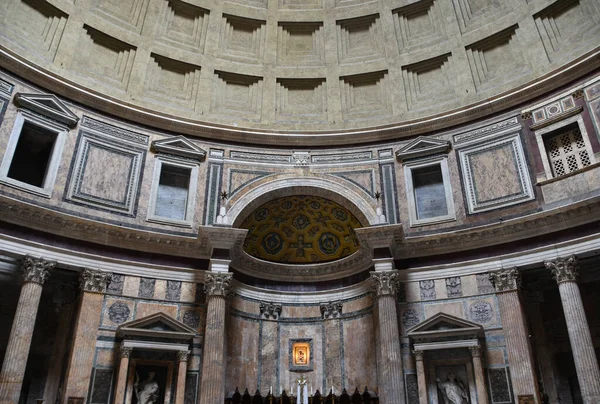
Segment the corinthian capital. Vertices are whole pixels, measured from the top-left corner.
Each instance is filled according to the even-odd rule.
[[[232,274],[228,272],[224,273],[218,272],[206,272],[204,282],[204,288],[207,298],[216,297],[226,297],[229,293],[231,285]]]
[[[20,268],[22,273],[23,278],[25,282],[33,282],[42,285],[49,276],[49,270],[53,269],[56,265],[56,262],[47,261],[40,258],[35,258],[30,256],[26,256],[22,259]]]
[[[507,291],[516,290],[521,286],[521,279],[519,270],[515,267],[508,269],[503,269],[498,271],[490,272],[489,276],[490,282],[494,285],[496,292],[503,292]]]
[[[95,270],[84,268],[80,276],[80,286],[83,291],[87,292],[100,293],[105,293],[108,282],[113,278],[111,273]]]
[[[545,267],[551,271],[552,275],[557,282],[557,283],[566,282],[572,281],[573,282],[577,280],[578,274],[578,263],[577,258],[572,254],[569,258],[558,258],[554,260],[550,261],[544,261]]]
[[[371,277],[375,282],[375,286],[374,291],[377,297],[386,296],[394,296],[398,293],[399,281],[398,279],[399,273],[396,269],[391,271],[381,271],[371,272]]]

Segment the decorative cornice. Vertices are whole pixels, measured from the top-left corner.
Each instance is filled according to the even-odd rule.
[[[393,270],[394,271],[389,271],[371,272],[370,274],[371,278],[375,281],[374,290],[375,295],[379,298],[379,297],[390,296],[395,297],[398,291],[399,285],[399,271]]]
[[[447,154],[451,148],[451,142],[447,140],[441,140],[424,136],[419,136],[419,137],[407,144],[396,152],[396,158],[401,162],[405,160],[421,157],[424,157],[442,153]]]
[[[206,295],[208,299],[215,297],[225,298],[229,295],[231,287],[232,273],[206,272],[204,280],[204,288]]]
[[[105,293],[106,288],[112,277],[111,273],[85,268],[80,275],[80,285],[81,289],[85,292],[101,293]]]
[[[343,303],[340,301],[334,301],[336,302],[320,303],[320,309],[323,319],[332,319],[341,317],[343,309]]]
[[[260,313],[263,318],[268,319],[278,320],[281,314],[282,310],[282,305],[280,304],[268,302],[261,301],[259,304]]]
[[[180,362],[187,362],[190,351],[188,350],[186,351],[177,351],[177,361]]]
[[[119,350],[119,351],[121,358],[130,358],[133,351],[133,347],[129,347],[121,346]]]
[[[548,261],[544,261],[545,267],[551,271],[552,275],[557,282],[557,283],[568,282],[576,282],[578,277],[578,270],[579,266],[577,258],[573,255],[572,255],[567,258],[562,258],[560,257],[554,260]]]
[[[472,358],[473,357],[481,357],[481,346],[477,345],[478,346],[469,346],[468,349],[470,350]]]
[[[509,269],[504,269],[492,272],[490,272],[489,277],[491,282],[494,286],[497,293],[511,291],[520,289],[521,283],[521,277],[518,268],[514,267]]]
[[[16,93],[14,100],[15,104],[21,107],[35,112],[53,120],[64,124],[71,128],[75,127],[79,119],[77,115],[73,113],[70,109],[53,94],[34,94]]]
[[[37,283],[41,285],[45,282],[49,275],[49,271],[53,269],[56,265],[56,262],[47,261],[41,258],[36,258],[29,256],[25,256],[22,260],[20,266],[24,282],[30,282]]]

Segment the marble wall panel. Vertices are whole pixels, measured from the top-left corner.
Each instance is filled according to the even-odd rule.
[[[321,318],[320,306],[288,306],[284,305],[282,308],[282,312],[281,317],[286,318],[312,318],[316,317]]]
[[[552,203],[560,201],[571,201],[579,196],[583,196],[600,188],[600,167],[596,167],[565,178],[558,181],[551,182],[540,186],[546,203]]]
[[[182,307],[180,311],[180,315],[179,320],[190,327],[194,329],[200,334],[204,334],[205,314],[205,309],[201,308],[191,307]]]
[[[114,349],[97,349],[96,354],[96,366],[107,367],[114,367],[116,363],[116,355]]]
[[[152,297],[155,299],[160,300],[166,300],[167,280],[158,279],[155,281],[154,288],[154,293]],[[148,296],[142,296],[140,291],[140,297],[150,297]]]
[[[506,363],[505,356],[505,352],[504,348],[497,348],[495,349],[489,349],[485,350],[485,358],[486,364],[491,365],[502,365]]]
[[[324,365],[322,331],[322,324],[320,323],[281,323],[280,331],[279,364],[280,386],[288,392],[290,388],[299,377],[298,373],[289,372],[290,366],[289,343],[290,339],[299,339],[308,338],[313,340],[314,360],[314,368],[322,370]],[[308,380],[309,386],[324,386],[323,372],[315,371],[305,374],[306,379]]]
[[[259,302],[257,301],[245,299],[238,296],[231,300],[231,307],[242,312],[250,314],[254,314],[258,315],[260,313]]]
[[[180,301],[183,302],[187,302],[191,303],[195,301],[196,287],[198,286],[194,283],[190,282],[182,282],[181,289]]]
[[[401,335],[405,335],[407,330],[415,326],[424,320],[423,306],[420,304],[405,305],[400,306],[398,311],[399,315],[399,319],[400,331]]]
[[[155,303],[142,302],[138,302],[136,306],[136,311],[135,318],[137,319],[145,317],[156,313],[161,312],[173,318],[177,318],[178,309],[178,305],[171,305]]]
[[[462,302],[449,302],[445,302],[435,303],[430,303],[424,304],[424,314],[425,318],[429,318],[440,312],[455,316],[461,318],[465,318],[463,306]]]
[[[369,308],[373,306],[373,300],[370,294],[362,297],[344,302],[343,305],[343,313],[350,313],[361,310]]]
[[[110,400],[112,383],[113,379],[113,369],[109,369],[95,368],[92,377],[92,386],[91,391],[90,404],[108,404]]]
[[[500,322],[500,318],[496,306],[496,300],[494,296],[484,297],[485,298],[471,299],[465,301],[467,317],[467,319],[482,325],[486,328],[499,326]]]
[[[280,343],[278,337],[278,330],[279,326],[278,322],[272,321],[261,321],[260,340],[260,353],[259,364],[260,370],[259,379],[260,377],[259,388],[263,391],[272,386],[277,386],[278,376],[278,366],[279,360],[278,356],[280,351]]]
[[[324,376],[327,381],[327,384],[342,387],[343,383],[343,373],[342,362],[343,358],[342,345],[342,322],[338,319],[337,319],[323,321],[323,335],[325,348],[324,353]]]
[[[361,392],[365,385],[372,389],[377,386],[376,349],[375,327],[374,316],[370,315],[361,318],[343,321],[343,343],[344,385],[349,391],[354,390],[357,386]]]
[[[469,276],[462,276],[461,279],[462,292],[463,296],[468,296],[477,295],[478,293],[478,289],[477,280],[476,276],[472,275],[467,275]]]
[[[490,393],[492,399],[492,403],[496,404],[505,403],[513,403],[509,379],[508,368],[504,367],[502,368],[488,368],[488,374]]]
[[[225,387],[227,391],[235,389],[238,386],[241,392],[247,387],[253,394],[258,385],[258,366],[259,344],[259,329],[260,323],[257,321],[249,321],[243,318],[236,316],[229,316],[229,319],[226,338],[227,354],[227,367]]]
[[[195,404],[197,397],[198,382],[199,374],[197,373],[189,373],[189,371],[186,375],[185,393],[184,400],[184,404]]]
[[[406,282],[408,283],[404,283],[405,297],[406,302],[413,302],[420,301],[421,299],[421,295],[420,282]]]
[[[126,276],[124,280],[123,287],[123,295],[126,296],[137,297],[138,295],[140,284],[140,278],[138,277],[130,276]]]

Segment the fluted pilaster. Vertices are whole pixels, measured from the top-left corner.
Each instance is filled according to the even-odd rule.
[[[224,383],[225,363],[224,358],[226,298],[229,292],[232,278],[232,273],[207,272],[205,276],[205,288],[208,304],[207,304],[206,327],[204,339],[202,373],[199,391],[200,404],[221,404],[224,402],[225,390]]]
[[[398,287],[398,270],[371,272],[371,277],[375,282],[374,292],[377,299],[379,337],[378,352],[378,382],[380,390],[380,402],[404,404],[406,402],[404,389],[402,357],[399,335],[396,302],[396,295]]]
[[[49,270],[55,267],[56,263],[34,258],[27,256],[22,260],[20,269],[24,280],[12,326],[0,375],[0,404],[16,404],[19,400],[33,333],[40,300],[42,292],[42,286],[49,275]]]
[[[558,284],[562,304],[579,383],[584,404],[595,404],[600,403],[600,372],[583,304],[578,286],[576,282],[578,275],[578,265],[576,257],[572,256],[567,259],[561,258],[551,261],[545,261],[545,265],[551,272]]]
[[[490,280],[494,284],[501,313],[502,323],[507,347],[513,390],[515,397],[522,395],[533,395],[536,403],[540,403],[537,380],[533,364],[533,358],[526,321],[521,300],[518,289],[521,283],[520,274],[517,268],[511,268],[490,273]]]

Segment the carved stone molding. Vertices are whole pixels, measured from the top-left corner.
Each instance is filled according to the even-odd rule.
[[[282,305],[280,304],[261,301],[259,305],[261,316],[265,319],[269,319],[278,320],[281,314],[282,310]]]
[[[478,346],[472,346],[468,347],[471,353],[471,356],[474,357],[481,357],[481,346],[477,345]]]
[[[226,298],[231,290],[232,273],[206,272],[204,282],[204,288],[207,298],[217,297],[221,297]]]
[[[97,270],[87,269],[87,268],[82,271],[80,278],[80,286],[82,290],[86,292],[101,293],[105,292],[108,284],[111,280],[112,274],[110,273]]]
[[[496,292],[505,292],[519,289],[521,285],[521,279],[519,270],[515,267],[508,269],[504,269],[492,272],[489,274],[490,282],[494,285]]]
[[[25,256],[21,262],[21,267],[20,267],[24,281],[25,282],[32,282],[37,283],[41,285],[45,282],[49,275],[49,270],[53,269],[56,265],[56,262],[47,261],[41,258],[36,258],[29,256]]]
[[[342,312],[343,308],[343,303],[340,301],[334,301],[336,302],[320,303],[320,310],[324,319],[332,319],[341,317]]]
[[[187,362],[190,352],[189,350],[187,351],[177,351],[177,358],[178,362]]]
[[[130,358],[133,351],[133,348],[131,347],[121,347],[119,351],[121,357],[124,358]]]
[[[391,271],[371,272],[371,278],[375,281],[375,285],[374,292],[377,297],[389,296],[395,297],[398,291],[399,287],[399,279],[398,281],[399,272],[396,270]]]
[[[544,261],[545,267],[551,271],[552,275],[557,282],[557,283],[566,282],[576,282],[578,275],[578,263],[577,258],[573,255],[569,256],[571,257],[565,258],[560,257],[554,260],[550,261]]]
[[[421,363],[424,359],[424,351],[420,350],[413,350],[412,352],[414,357],[416,361],[421,361]]]

